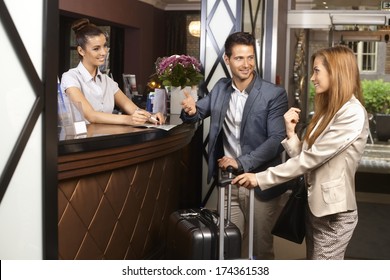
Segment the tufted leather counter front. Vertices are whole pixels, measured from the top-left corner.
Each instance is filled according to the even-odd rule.
[[[202,130],[200,125],[181,124],[169,131],[151,128],[139,128],[111,125],[95,125],[88,125],[88,134],[86,138],[61,140],[59,144],[58,174],[59,178],[58,195],[58,229],[59,259],[155,259],[164,257],[164,250],[167,220],[170,213],[179,208],[199,206],[201,198]]]

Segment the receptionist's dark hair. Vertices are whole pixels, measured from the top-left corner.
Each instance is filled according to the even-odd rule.
[[[84,49],[89,37],[99,36],[102,34],[107,38],[107,34],[104,33],[100,28],[93,24],[87,19],[86,18],[82,18],[82,19],[77,20],[72,24],[72,28],[75,33],[76,37],[77,46],[79,46],[83,49]]]
[[[229,35],[225,42],[225,55],[230,58],[232,54],[232,50],[233,46],[238,44],[242,45],[253,46],[254,51],[255,49],[255,38],[250,33],[246,32],[237,32]]]

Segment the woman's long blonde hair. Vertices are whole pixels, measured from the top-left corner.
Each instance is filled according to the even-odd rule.
[[[334,47],[326,48],[318,51],[312,55],[311,61],[313,66],[315,58],[320,58],[329,75],[329,88],[327,92],[315,94],[314,107],[315,112],[311,121],[308,127],[304,138],[310,148],[321,133],[322,133],[336,113],[354,94],[363,105],[363,97],[361,89],[360,75],[355,55],[351,49],[345,46],[340,45]],[[313,132],[314,128],[321,118],[322,119],[316,130]]]

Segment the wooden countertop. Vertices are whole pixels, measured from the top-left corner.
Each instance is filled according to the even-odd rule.
[[[92,124],[87,127],[88,133],[82,137],[71,137],[71,139],[60,139],[58,147],[59,151],[58,164],[58,177],[60,180],[115,169],[149,160],[166,155],[180,149],[189,144],[199,124],[186,124],[182,123],[177,120],[170,120],[170,124],[180,123],[168,131],[157,128],[141,128],[119,125],[114,125]]]
[[[82,135],[66,135],[59,133],[58,155],[60,156],[82,152],[87,152],[105,149],[138,144],[162,138],[166,136],[187,131],[194,129],[194,124],[183,124],[178,115],[173,115],[167,118],[167,124],[172,124],[177,126],[168,131],[157,128],[148,128],[144,126],[137,127],[133,126],[118,125],[96,124],[91,124],[87,125],[87,133]]]

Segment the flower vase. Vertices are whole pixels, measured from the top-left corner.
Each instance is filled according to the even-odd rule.
[[[174,87],[172,86],[168,89],[167,90],[170,102],[170,114],[180,114],[182,109],[182,105],[181,104],[183,100],[185,97],[184,91],[188,92],[194,99],[196,102],[198,99],[198,87],[196,86],[187,86],[183,89],[180,87]]]

